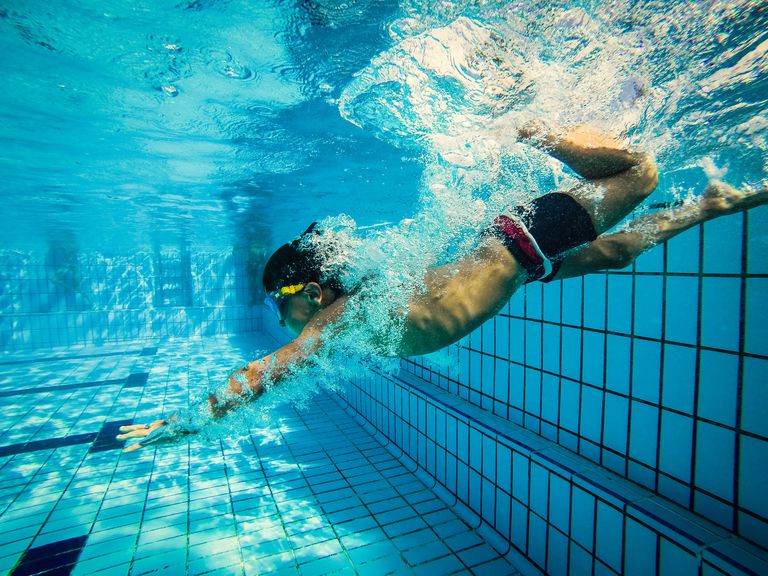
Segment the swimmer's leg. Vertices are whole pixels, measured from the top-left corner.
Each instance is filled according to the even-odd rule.
[[[629,265],[643,252],[666,241],[692,227],[714,218],[747,210],[768,203],[768,188],[763,188],[755,192],[738,190],[722,182],[713,181],[705,190],[702,196],[691,203],[677,208],[664,210],[635,219],[622,231],[600,237],[572,255],[568,256],[563,260],[557,273],[552,279],[557,280],[584,275],[602,270],[623,268]]]
[[[629,151],[616,140],[587,126],[576,127],[560,132],[549,129],[540,123],[531,123],[521,129],[518,136],[522,140],[546,152],[566,164],[587,181],[567,191],[590,215],[597,235],[607,231],[623,219],[655,189],[658,181],[657,167],[651,156],[645,153]]]

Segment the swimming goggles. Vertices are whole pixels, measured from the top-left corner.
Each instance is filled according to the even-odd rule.
[[[296,285],[285,286],[274,292],[268,293],[264,302],[267,307],[276,315],[281,325],[284,325],[283,310],[286,296],[297,294],[303,290],[305,286],[304,284],[294,284]]]

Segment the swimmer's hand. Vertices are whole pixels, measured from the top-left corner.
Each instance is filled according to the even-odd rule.
[[[131,452],[137,450],[147,445],[177,443],[181,437],[185,436],[193,432],[178,426],[173,426],[169,421],[163,420],[157,420],[149,424],[122,426],[118,429],[123,433],[116,436],[117,440],[128,440],[139,437],[139,441],[126,447],[123,452]],[[175,417],[171,417],[171,421],[175,420]]]
[[[122,426],[119,428],[120,434],[116,436],[116,440],[129,440],[133,438],[145,438],[154,431],[159,429],[162,427],[167,426],[167,420],[157,420],[149,424],[141,424]],[[124,448],[123,452],[129,452],[140,449],[142,446],[141,440]]]

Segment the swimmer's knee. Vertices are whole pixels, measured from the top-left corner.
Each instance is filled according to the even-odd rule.
[[[634,191],[640,201],[644,200],[654,191],[658,184],[658,168],[654,158],[649,154],[643,153],[640,157],[637,165],[632,169],[635,173],[633,178],[634,182]]]
[[[605,237],[598,240],[594,243],[605,269],[620,269],[628,267],[633,263],[637,256],[637,251],[629,243],[625,242],[620,238]]]

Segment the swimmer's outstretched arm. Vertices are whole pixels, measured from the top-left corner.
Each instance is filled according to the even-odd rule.
[[[299,366],[308,358],[312,351],[311,347],[303,346],[301,340],[298,338],[265,357],[252,362],[230,374],[227,381],[227,388],[221,398],[214,392],[208,393],[207,406],[211,420],[218,420],[233,411],[256,399],[264,393],[267,379],[271,384],[278,383],[294,367]],[[148,444],[173,442],[181,436],[196,432],[178,425],[177,416],[172,416],[167,420],[161,419],[148,424],[142,424],[120,427],[121,434],[115,437],[120,440],[131,440],[135,438],[138,441],[127,446],[123,451],[128,452],[137,450]]]
[[[290,373],[303,365],[316,354],[322,345],[324,332],[329,326],[337,321],[343,310],[346,299],[338,299],[334,304],[322,310],[307,324],[298,337],[262,359],[251,362],[229,375],[223,400],[214,391],[208,395],[207,403],[211,418],[217,420],[261,396],[266,390],[266,385],[276,385]],[[136,451],[157,437],[157,442],[166,442],[170,439],[162,437],[164,432],[172,432],[173,436],[194,433],[183,429],[172,431],[177,417],[173,416],[167,420],[161,419],[148,424],[141,424],[121,427],[117,439],[124,440],[137,439],[137,442],[127,446],[123,451],[127,452]]]
[[[228,378],[223,400],[214,392],[209,393],[207,399],[207,407],[211,420],[217,420],[259,397],[265,390],[266,375],[268,372],[270,382],[278,382],[288,370],[288,365],[297,365],[305,355],[295,340],[271,354],[259,360],[251,362],[244,367],[233,372]],[[174,415],[167,420],[163,419],[146,424],[120,426],[120,434],[115,437],[119,440],[138,440],[123,450],[129,452],[137,450],[148,444],[173,442],[181,436],[195,432],[182,426],[178,428],[178,418]]]
[[[321,340],[314,330],[306,330],[295,339],[277,350],[261,359],[251,362],[229,375],[228,382],[229,399],[221,400],[214,392],[208,395],[208,404],[212,417],[217,420],[230,412],[239,408],[248,402],[256,399],[264,393],[267,381],[272,385],[279,383],[292,371],[302,366],[312,356],[317,353]]]

